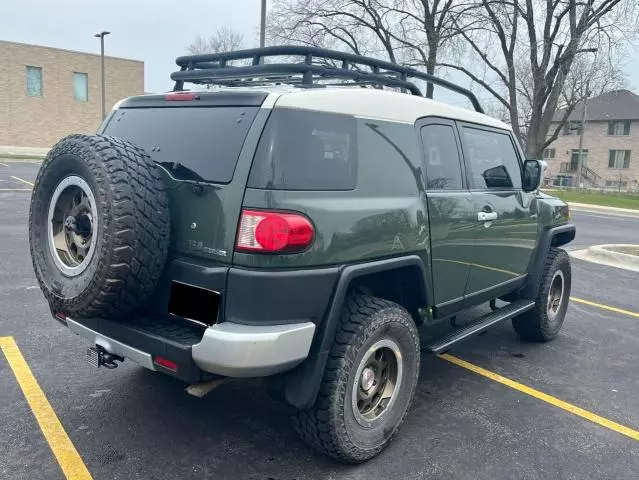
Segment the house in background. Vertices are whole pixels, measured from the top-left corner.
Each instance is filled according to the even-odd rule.
[[[585,126],[581,125],[584,103],[578,104],[563,126],[558,138],[544,152],[544,158],[548,163],[549,175],[554,185],[577,186],[577,173],[579,154],[579,140],[583,127],[582,172],[582,187],[592,186],[636,190],[639,186],[639,96],[627,90],[615,90],[590,99],[586,101],[586,117]],[[555,113],[550,130],[551,133],[560,124],[564,111],[560,110]]]
[[[100,55],[4,41],[0,41],[0,146],[50,147],[62,137],[72,133],[94,133],[102,121],[101,106],[101,76]],[[107,112],[121,98],[144,93],[144,62],[106,56],[105,60],[106,80],[106,102]]]

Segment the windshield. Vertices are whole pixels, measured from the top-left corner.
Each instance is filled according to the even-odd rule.
[[[208,181],[216,183],[227,183],[231,181],[245,137],[260,107],[226,107],[186,107],[128,108],[118,110],[111,119],[104,130],[104,134],[129,140],[146,150],[153,160],[167,169],[176,178],[183,180]]]

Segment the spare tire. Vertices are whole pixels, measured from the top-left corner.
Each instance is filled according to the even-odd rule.
[[[34,184],[29,217],[29,237],[32,260],[38,282],[53,311],[77,317],[121,316],[141,305],[152,293],[165,266],[169,245],[170,219],[167,194],[160,170],[142,149],[127,141],[102,135],[71,135],[58,142],[51,150],[42,164]]]

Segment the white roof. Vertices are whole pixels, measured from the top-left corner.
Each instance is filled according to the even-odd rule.
[[[295,89],[272,92],[263,104],[266,108],[270,106],[289,108],[305,109],[324,112],[339,113],[374,119],[413,124],[418,118],[429,116],[435,116],[476,123],[503,129],[511,130],[510,126],[498,120],[484,114],[414,95],[404,93],[368,88],[349,87],[348,88]]]

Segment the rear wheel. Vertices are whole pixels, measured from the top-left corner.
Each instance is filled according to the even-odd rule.
[[[536,301],[536,307],[512,319],[512,323],[515,330],[520,337],[525,340],[542,342],[551,340],[556,337],[563,324],[568,305],[571,288],[571,271],[570,258],[564,250],[556,248],[551,248],[547,256]]]
[[[366,461],[379,453],[387,446],[403,421],[414,396],[419,373],[420,349],[418,332],[412,318],[404,308],[392,302],[362,294],[350,294],[343,310],[340,325],[332,348],[316,403],[313,407],[299,412],[296,419],[296,429],[307,443],[326,454],[343,462],[356,463]]]

